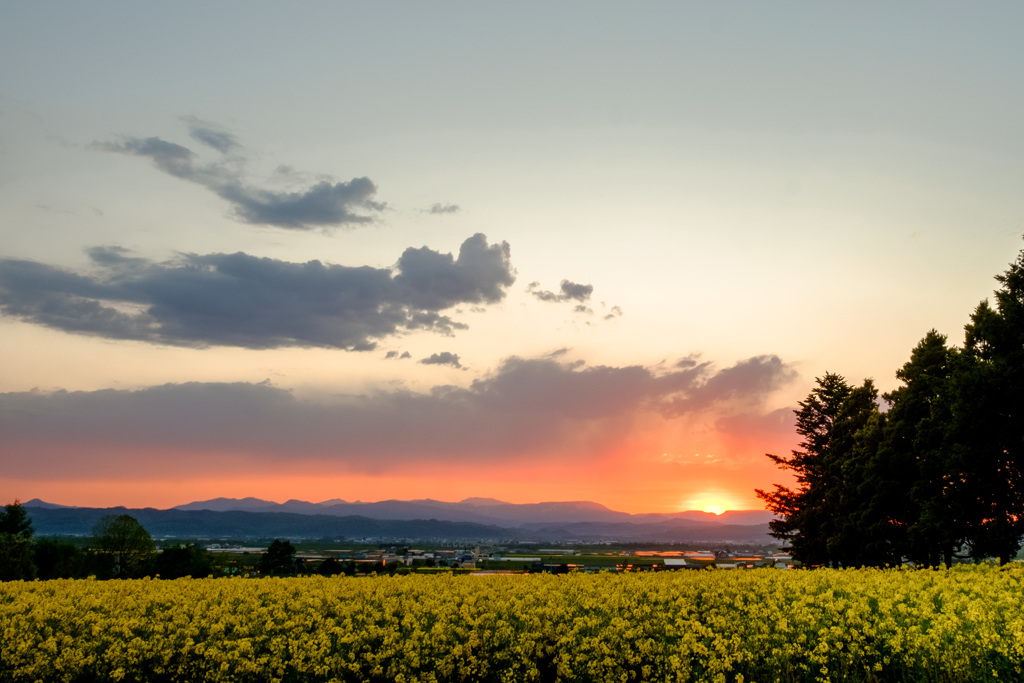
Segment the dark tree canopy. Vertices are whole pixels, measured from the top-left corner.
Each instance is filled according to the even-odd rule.
[[[83,552],[76,546],[70,543],[48,538],[43,538],[36,541],[34,557],[39,579],[44,580],[63,578],[78,578],[87,576],[87,559]]]
[[[128,578],[136,575],[154,551],[154,544],[148,531],[132,516],[124,514],[118,516],[110,515],[103,517],[93,528],[93,541],[100,556],[106,559],[110,573],[113,578]]]
[[[297,570],[295,559],[296,550],[288,540],[275,539],[260,559],[259,565],[260,573],[274,575],[288,575],[295,574]]]
[[[183,545],[179,544],[174,546],[162,548],[152,559],[152,571],[161,578],[170,579],[186,577],[200,578],[208,576],[212,573],[213,565],[209,552],[203,548],[193,544]]]
[[[907,560],[923,565],[951,564],[954,558],[998,557],[1004,564],[1018,553],[1024,533],[1024,250],[1006,272],[996,277],[1001,286],[992,305],[985,301],[978,305],[966,326],[963,348],[948,347],[946,337],[933,330],[924,336],[895,376],[903,385],[884,396],[889,411],[879,411],[876,391],[869,379],[860,387],[850,387],[840,375],[826,374],[796,411],[800,448],[789,457],[767,455],[777,466],[795,473],[796,487],[776,485],[773,491],[757,490],[757,494],[779,518],[771,523],[772,535],[789,543],[795,558],[805,563],[841,565],[897,564]]]
[[[875,437],[878,429],[877,391],[870,379],[859,387],[852,387],[838,374],[826,373],[796,411],[796,431],[803,439],[790,456],[767,455],[777,465],[794,473],[797,485],[794,489],[777,484],[774,491],[756,490],[757,495],[764,500],[767,508],[781,517],[770,523],[772,535],[789,543],[795,558],[809,565],[860,564],[857,548],[860,521],[849,515],[860,506],[860,483],[864,480],[870,453],[864,450],[862,443],[868,436]]]
[[[13,503],[5,505],[2,511],[0,509],[0,534],[10,534],[23,537],[27,539],[32,537],[34,533],[31,523],[31,519],[28,515],[25,509],[17,499]]]
[[[979,304],[965,329],[966,333],[960,372],[956,375],[954,424],[956,440],[968,451],[961,456],[969,459],[975,483],[970,493],[977,496],[978,505],[973,507],[967,522],[971,532],[971,553],[976,557],[995,555],[1006,561],[1017,553],[1024,528],[1024,251],[1006,272],[995,278],[1003,286],[995,292],[995,307],[986,301]]]
[[[26,511],[19,501],[15,500],[0,510],[0,580],[29,580],[36,577],[36,570],[34,559],[33,529]]]

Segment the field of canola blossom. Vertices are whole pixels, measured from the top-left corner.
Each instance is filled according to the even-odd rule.
[[[0,681],[915,681],[1024,680],[1024,571],[982,566],[940,570],[705,571],[680,573],[322,578],[13,582],[0,585]]]

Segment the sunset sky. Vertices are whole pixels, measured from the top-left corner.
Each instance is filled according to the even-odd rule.
[[[752,489],[787,480],[763,455],[795,447],[792,410],[826,370],[889,390],[914,345],[933,327],[959,345],[969,315],[1024,245],[1024,5],[1018,2],[783,2],[6,3],[0,19],[0,503],[37,498],[70,505],[166,507],[216,496],[348,500],[491,497],[513,502],[591,500],[625,512],[760,508]]]

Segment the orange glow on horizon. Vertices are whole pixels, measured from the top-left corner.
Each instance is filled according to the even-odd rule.
[[[552,452],[526,458],[499,460],[481,459],[460,464],[423,461],[399,465],[377,472],[346,472],[339,463],[314,458],[290,460],[287,464],[237,453],[185,452],[159,448],[127,448],[117,456],[138,467],[115,476],[68,474],[64,481],[0,478],[0,503],[38,498],[47,502],[84,507],[168,508],[204,499],[252,497],[282,503],[293,498],[316,503],[337,498],[349,502],[430,499],[455,503],[468,498],[491,498],[511,503],[590,501],[616,511],[634,514],[700,510],[716,514],[729,510],[762,510],[764,505],[754,495],[754,488],[770,489],[773,483],[790,484],[792,479],[763,456],[764,451],[785,452],[791,444],[773,434],[759,440],[752,434],[744,438],[758,442],[760,447],[737,447],[712,430],[701,431],[648,416],[646,420],[638,420],[603,451],[580,454]]]
[[[244,478],[165,481],[119,481],[51,482],[0,480],[0,489],[9,500],[0,500],[0,504],[12,502],[16,497],[23,502],[37,498],[46,502],[83,507],[168,508],[191,502],[219,498],[256,498],[281,503],[294,499],[316,502],[339,499],[349,502],[374,502],[393,499],[404,500],[427,499],[456,502],[469,498],[492,498],[510,503],[587,501],[603,505],[612,510],[634,514],[697,510],[719,514],[727,510],[763,509],[751,490],[692,491],[680,501],[680,482],[670,482],[657,487],[643,476],[606,478],[601,481],[581,480],[568,484],[557,479],[546,485],[538,485],[550,473],[538,468],[512,477],[505,473],[489,476],[468,476],[458,479],[440,475],[384,476],[363,475],[349,476],[255,476]]]

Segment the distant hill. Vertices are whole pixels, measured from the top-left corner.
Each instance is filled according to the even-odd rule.
[[[196,511],[117,508],[38,508],[25,505],[37,535],[90,536],[96,523],[106,515],[130,514],[156,538],[207,539],[268,539],[277,538],[300,539],[394,539],[479,542],[483,540],[515,540],[516,535],[508,530],[478,524],[449,522],[436,520],[378,520],[355,516],[347,517],[274,512],[218,511]]]
[[[56,509],[67,508],[68,506],[50,503],[37,499],[33,499],[22,504],[22,506],[49,509]]]

